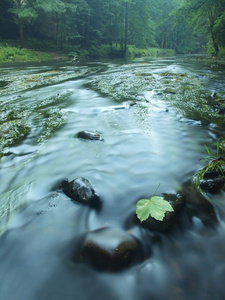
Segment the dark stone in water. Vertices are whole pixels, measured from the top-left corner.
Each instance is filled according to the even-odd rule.
[[[174,223],[175,220],[178,215],[180,210],[184,205],[185,201],[183,197],[181,195],[177,194],[168,194],[164,193],[163,196],[164,200],[166,200],[170,203],[174,210],[175,211],[170,212],[166,212],[164,219],[161,221],[155,219],[150,216],[149,216],[147,220],[143,221],[141,224],[145,227],[152,231],[165,232],[169,230]]]
[[[186,211],[191,219],[195,217],[199,218],[203,223],[206,226],[210,226],[214,227],[218,220],[217,219],[213,205],[206,199],[203,196],[199,191],[195,189],[195,187],[191,185],[193,184],[187,184],[183,189],[183,194],[185,195],[186,201]]]
[[[214,170],[216,171],[208,171],[204,173],[203,179],[207,180],[208,179],[215,179],[222,176],[221,175],[218,171]]]
[[[82,131],[78,133],[77,136],[79,138],[87,140],[94,140],[103,141],[103,139],[101,135],[98,132],[94,131],[96,132],[86,131]]]
[[[225,179],[223,178],[215,178],[213,179],[204,179],[200,180],[200,186],[203,191],[208,192],[212,194],[216,194],[220,192],[222,189],[225,183]]]
[[[122,270],[128,268],[136,263],[141,262],[144,258],[144,254],[143,249],[139,241],[133,236],[129,234],[122,230],[113,228],[102,228],[86,234],[80,249],[73,259],[77,262],[87,263],[99,271],[114,272]]]
[[[0,81],[0,88],[3,88],[7,86],[10,82],[6,81]]]
[[[96,194],[91,184],[87,179],[83,178],[76,178],[70,182],[66,181],[66,180],[62,182],[62,189],[65,194],[73,200],[81,203],[91,205],[92,207],[99,208],[101,207],[101,203],[100,199]]]

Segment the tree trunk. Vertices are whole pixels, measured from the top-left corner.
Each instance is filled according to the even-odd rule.
[[[219,50],[218,44],[216,43],[214,35],[212,35],[212,39],[215,52],[215,55],[218,56]]]
[[[214,32],[215,16],[214,18],[213,14],[211,10],[209,12],[209,16],[210,32],[211,36],[213,45],[215,51],[215,55],[217,56],[219,51],[219,48],[217,43],[216,40]]]
[[[19,17],[18,23],[19,27],[20,41],[22,47],[26,46],[25,45],[24,32],[24,24],[22,19],[20,18]]]
[[[125,4],[125,15],[124,30],[124,44],[123,53],[125,57],[127,49],[128,33],[128,14],[129,4],[127,1]]]
[[[165,38],[164,30],[164,28],[162,32],[161,43],[161,47],[163,50],[164,46]]]

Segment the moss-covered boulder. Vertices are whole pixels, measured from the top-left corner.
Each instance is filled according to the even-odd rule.
[[[196,173],[194,177],[194,182],[197,189],[201,192],[205,193],[216,194],[220,193],[224,186],[225,182],[225,159],[224,154],[223,156],[216,158],[212,158],[210,162]]]

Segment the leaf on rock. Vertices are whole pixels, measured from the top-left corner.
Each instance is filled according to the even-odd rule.
[[[147,199],[142,199],[138,201],[136,207],[137,207],[136,212],[137,216],[140,220],[141,222],[145,220],[149,217],[149,215],[157,220],[162,221],[167,211],[174,211],[172,207],[169,202],[163,199],[163,197],[156,196],[152,196],[149,200]]]
[[[138,201],[136,207],[137,207],[136,212],[137,216],[140,220],[141,222],[145,220],[149,217],[150,211],[151,209],[149,199],[142,199]]]

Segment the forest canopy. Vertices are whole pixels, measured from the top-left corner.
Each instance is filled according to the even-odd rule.
[[[28,47],[43,50],[57,50],[75,51],[79,49],[87,50],[100,45],[108,46],[113,54],[114,49],[120,49],[120,54],[125,56],[128,45],[144,49],[152,47],[173,49],[178,53],[188,53],[207,52],[216,56],[224,51],[225,43],[225,0],[100,0],[0,0],[0,41],[11,40],[19,40],[21,47]]]

